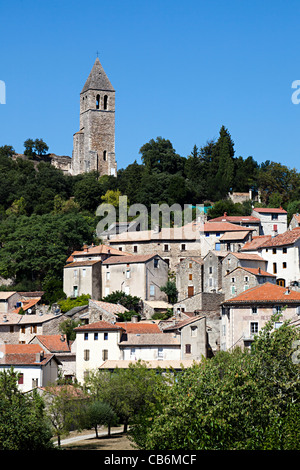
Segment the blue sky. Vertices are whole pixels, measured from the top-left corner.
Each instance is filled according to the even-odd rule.
[[[84,2],[64,0],[2,0],[0,4],[0,79],[6,83],[6,104],[0,104],[0,145],[12,145],[17,152],[23,152],[23,143],[28,138],[43,138],[53,153],[72,156],[73,134],[79,129],[79,94],[99,52],[99,58],[116,91],[116,156],[119,168],[125,167],[136,159],[140,161],[139,148],[151,139],[160,136],[171,141],[177,153],[187,157],[195,144],[200,147],[213,138],[217,138],[221,125],[227,127],[235,143],[236,156],[252,157],[260,163],[270,159],[300,170],[300,105],[292,104],[292,82],[300,79],[300,1],[256,0],[184,0],[88,0]]]

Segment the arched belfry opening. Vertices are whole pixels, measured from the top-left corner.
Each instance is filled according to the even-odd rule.
[[[106,94],[104,97],[104,110],[107,110],[108,108],[108,97]]]
[[[100,97],[99,93],[96,97],[96,109],[99,109],[100,107]]]

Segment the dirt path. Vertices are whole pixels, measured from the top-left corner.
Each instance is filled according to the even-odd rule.
[[[81,450],[79,451],[86,450],[135,450],[131,442],[126,435],[122,433],[122,428],[113,428],[111,431],[111,436],[107,436],[107,429],[103,429],[98,432],[99,439],[96,439],[94,431],[87,431],[79,433],[70,433],[70,435],[61,441],[61,447],[66,450]]]

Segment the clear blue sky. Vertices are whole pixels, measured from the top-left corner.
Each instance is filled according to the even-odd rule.
[[[99,52],[99,58],[116,91],[116,156],[119,168],[125,167],[136,159],[140,162],[139,149],[143,144],[158,136],[169,139],[179,155],[187,156],[195,144],[200,148],[208,139],[216,138],[222,125],[227,127],[235,143],[236,156],[251,156],[260,163],[269,159],[300,169],[300,106],[292,103],[292,82],[300,79],[300,1],[256,0],[88,0],[84,2],[75,0],[2,0],[0,4],[0,79],[6,83],[6,105],[0,105],[0,145],[12,145],[17,152],[23,152],[23,142],[28,138],[43,138],[53,153],[72,156],[73,134],[79,129],[79,94]]]

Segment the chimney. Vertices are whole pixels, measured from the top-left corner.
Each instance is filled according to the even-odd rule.
[[[138,316],[137,315],[133,315],[131,318],[131,322],[134,323],[138,323]]]
[[[262,273],[261,272],[261,268],[259,266],[258,268],[258,274]]]
[[[88,246],[85,244],[83,247],[83,251],[86,252],[88,252]]]
[[[36,362],[41,362],[43,360],[44,356],[44,352],[42,349],[40,352],[36,353]]]
[[[63,343],[65,340],[65,335],[63,334],[61,334],[60,339]]]

